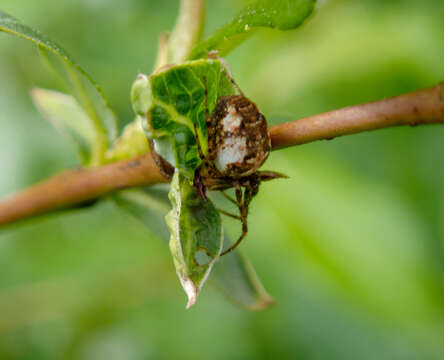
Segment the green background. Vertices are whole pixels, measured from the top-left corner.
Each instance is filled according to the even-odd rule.
[[[185,296],[176,276],[168,248],[141,224],[106,200],[94,207],[31,219],[0,230],[0,359],[414,359],[444,359],[444,166],[444,128],[432,126],[384,130],[305,145],[273,153],[264,168],[287,173],[291,179],[265,183],[251,207],[250,232],[240,249],[250,257],[267,289],[277,300],[276,306],[263,312],[247,312],[226,301],[214,287],[205,287],[196,306],[185,312]],[[272,124],[431,86],[444,79],[444,1],[334,1],[319,1],[316,13],[302,29],[292,32],[264,31],[227,57],[243,91],[257,103]],[[64,47],[101,85],[124,124],[133,119],[129,96],[130,87],[138,72],[152,71],[159,33],[173,27],[179,1],[129,0],[94,0],[60,1],[0,0],[0,8],[49,35]],[[0,33],[0,196],[6,195],[78,163],[73,150],[39,114],[30,102],[29,91],[34,86],[57,88],[31,44]],[[224,23],[239,10],[243,2],[210,0],[208,4],[208,32]],[[240,226],[229,222],[230,234],[237,234]]]

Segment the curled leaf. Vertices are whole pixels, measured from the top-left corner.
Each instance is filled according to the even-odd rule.
[[[166,222],[170,229],[170,248],[179,279],[188,297],[187,309],[193,305],[213,266],[220,255],[223,245],[223,231],[220,215],[210,200],[201,198],[195,190],[190,180],[176,171],[172,179],[169,197],[173,207],[166,217]]]
[[[147,137],[153,140],[156,152],[176,168],[183,174],[190,178],[194,177],[194,172],[200,163],[196,142],[194,126],[195,124],[204,155],[207,151],[206,106],[205,99],[205,86],[207,89],[209,114],[213,110],[219,97],[232,94],[234,91],[231,82],[226,75],[226,69],[220,60],[206,59],[201,59],[169,67],[148,77],[139,76],[133,87],[132,97],[135,110],[139,113],[147,108],[147,120],[145,124]]]

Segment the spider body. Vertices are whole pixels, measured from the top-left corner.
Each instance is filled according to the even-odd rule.
[[[209,189],[213,190],[212,179],[240,180],[255,173],[267,158],[271,149],[271,143],[266,120],[264,116],[253,102],[241,95],[232,95],[230,96],[223,96],[219,98],[211,117],[207,120],[208,142],[208,156],[203,158],[203,163],[199,170],[201,178],[209,180],[206,184]]]

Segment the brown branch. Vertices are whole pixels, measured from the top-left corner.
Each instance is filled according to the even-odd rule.
[[[425,124],[444,123],[444,82],[439,85],[403,95],[369,103],[349,107],[309,117],[275,126],[270,128],[273,150],[324,139],[331,139],[339,136],[395,126],[408,125],[413,126]],[[41,182],[6,199],[0,203],[0,226],[22,219],[60,209],[66,208],[83,203],[124,188],[152,185],[156,183],[168,181],[159,172],[150,155],[148,154],[137,158],[117,162],[92,169],[83,169],[68,171],[55,176]]]
[[[275,126],[270,129],[273,150],[302,144],[318,140],[329,140],[339,136],[390,127],[406,125],[414,126],[423,124],[444,123],[444,82],[435,86],[410,93],[373,102],[362,104],[328,112]]]
[[[47,179],[6,199],[0,203],[0,226],[37,215],[60,209],[68,208],[74,205],[83,203],[120,189],[157,183],[167,181],[160,174],[151,157],[148,154],[137,158],[121,161],[91,169],[80,169],[63,172]]]

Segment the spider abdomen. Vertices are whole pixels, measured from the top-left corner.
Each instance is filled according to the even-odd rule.
[[[253,102],[243,96],[237,95],[220,97],[212,114],[208,130],[209,160],[223,177],[239,178],[254,174],[266,159],[271,149],[271,144],[266,120],[264,116]]]

